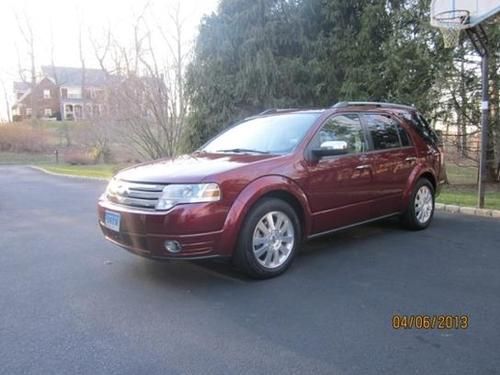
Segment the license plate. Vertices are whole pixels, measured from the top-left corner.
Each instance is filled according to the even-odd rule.
[[[120,228],[120,221],[121,217],[119,213],[117,213],[109,211],[105,211],[105,219],[104,223],[107,228],[111,230],[119,232]]]

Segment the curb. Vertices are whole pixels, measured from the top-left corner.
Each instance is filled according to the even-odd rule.
[[[66,177],[70,178],[87,180],[104,181],[108,182],[110,179],[105,178],[101,177],[83,176],[72,175],[60,173],[52,172],[45,169],[41,167],[33,165],[29,165],[30,168],[34,169],[46,174],[55,176]]]
[[[472,207],[464,207],[456,205],[452,205],[439,203],[435,203],[435,209],[441,211],[452,213],[459,213],[467,215],[486,217],[500,218],[500,210],[488,209],[484,209]]]

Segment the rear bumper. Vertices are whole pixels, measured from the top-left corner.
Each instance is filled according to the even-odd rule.
[[[151,259],[164,260],[182,259],[187,260],[226,257],[231,254],[221,251],[219,244],[223,234],[224,221],[226,214],[212,205],[202,204],[185,205],[176,207],[166,212],[146,212],[130,210],[124,207],[118,206],[106,201],[99,201],[98,208],[99,225],[106,239],[134,254]],[[107,228],[104,224],[104,216],[106,210],[120,214],[121,219],[119,232]],[[177,253],[168,252],[164,246],[166,240],[177,241],[181,246],[181,251]]]

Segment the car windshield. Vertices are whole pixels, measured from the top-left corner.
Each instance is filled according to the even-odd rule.
[[[243,122],[229,129],[218,136],[205,145],[200,151],[215,153],[251,153],[274,154],[283,154],[291,152],[301,141],[304,137],[307,131],[319,116],[319,113],[296,113],[292,114],[283,114],[276,116],[270,116],[251,119]]]

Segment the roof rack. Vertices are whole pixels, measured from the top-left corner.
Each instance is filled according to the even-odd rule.
[[[259,116],[263,115],[276,113],[292,111],[300,109],[298,108],[269,108],[260,113],[259,113],[255,116]]]
[[[382,102],[354,101],[343,101],[337,103],[330,108],[340,108],[352,106],[373,106],[383,108],[397,108],[411,110],[415,110],[415,107],[411,106],[393,103]]]

